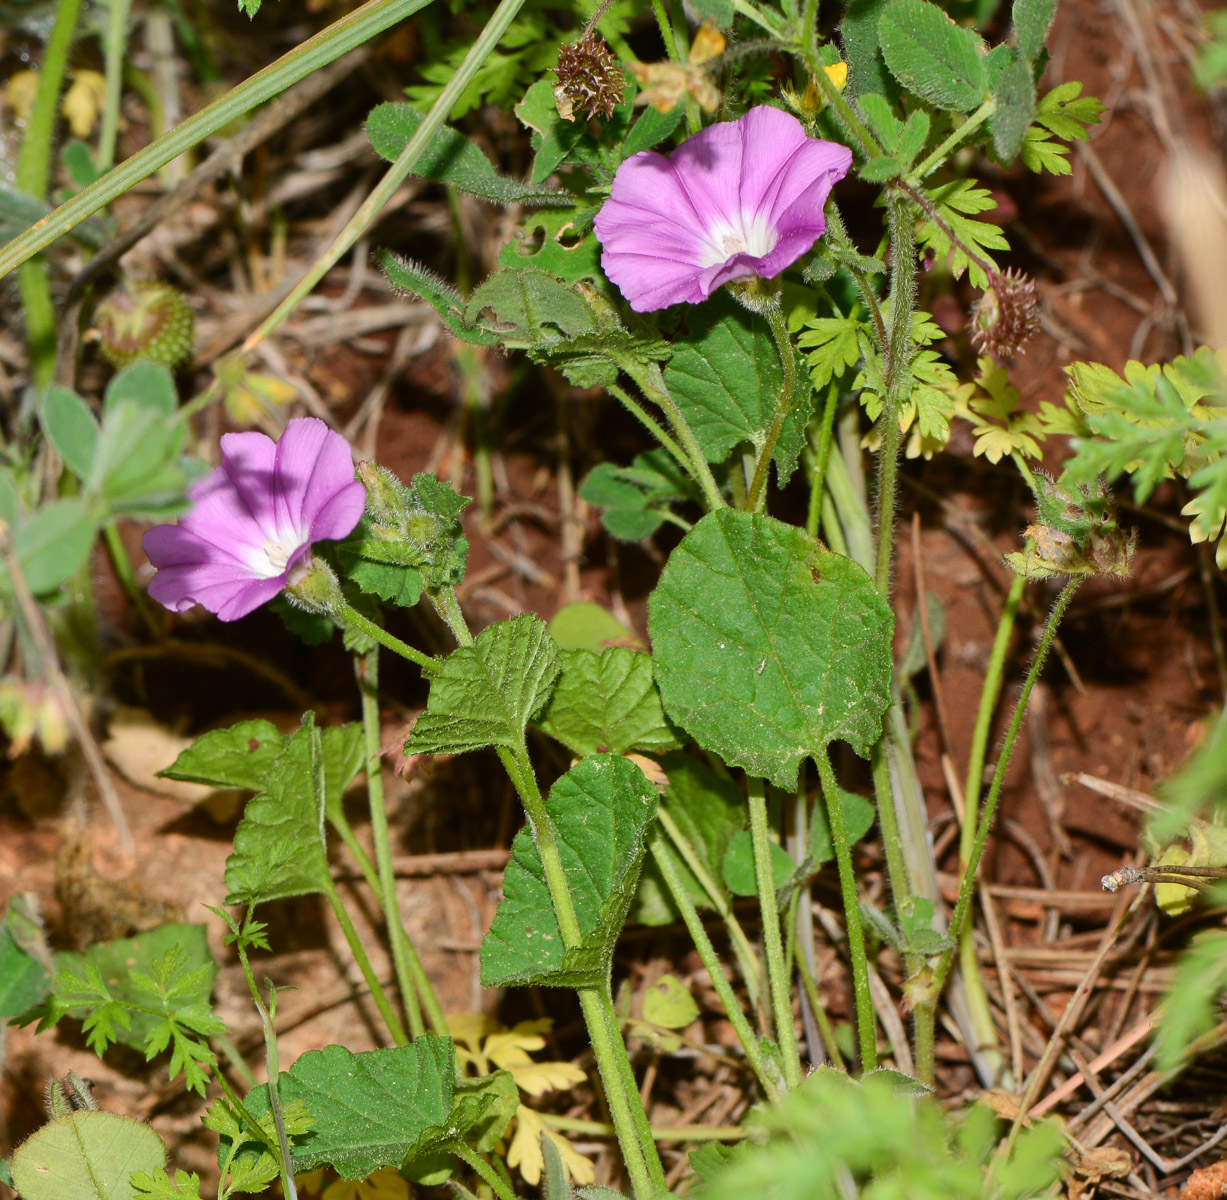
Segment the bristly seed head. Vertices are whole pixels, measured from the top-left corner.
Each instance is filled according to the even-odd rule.
[[[608,5],[606,0],[589,21],[581,37],[574,43],[561,45],[555,72],[559,80],[553,92],[559,115],[568,120],[573,120],[576,107],[590,119],[599,113],[608,119],[622,100],[626,83],[625,78],[606,42],[595,31],[596,24]]]
[[[978,355],[989,354],[1000,360],[1008,361],[1023,351],[1024,345],[1039,328],[1039,301],[1034,281],[1022,271],[1011,270],[990,275],[989,284],[973,308],[969,322],[969,334]]]

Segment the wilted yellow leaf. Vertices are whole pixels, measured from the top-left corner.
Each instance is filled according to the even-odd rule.
[[[12,110],[16,118],[21,121],[28,119],[37,90],[39,79],[38,70],[26,69],[14,73],[5,84],[3,94],[3,103]]]
[[[394,1167],[386,1167],[378,1170],[366,1179],[357,1181],[337,1180],[324,1190],[322,1200],[410,1200],[411,1193],[409,1184]]]
[[[550,1030],[553,1022],[549,1017],[535,1020],[520,1022],[510,1029],[490,1033],[486,1038],[483,1048],[484,1055],[497,1066],[510,1070],[521,1064],[531,1062],[528,1052],[542,1050],[546,1044],[543,1034]]]
[[[544,1163],[540,1145],[542,1135],[548,1136],[557,1148],[567,1172],[575,1182],[581,1185],[591,1184],[595,1178],[595,1165],[577,1152],[563,1136],[547,1128],[539,1113],[520,1105],[516,1115],[516,1131],[508,1150],[507,1161],[509,1167],[517,1169],[526,1182],[535,1187],[540,1181]]]
[[[587,1077],[585,1072],[573,1063],[556,1061],[550,1062],[527,1062],[506,1067],[511,1072],[518,1087],[523,1091],[536,1097],[552,1090],[566,1088],[585,1081]]]
[[[688,57],[691,67],[698,67],[723,53],[727,44],[725,36],[712,23],[704,23],[697,31],[691,45]]]
[[[480,1055],[482,1042],[497,1026],[496,1022],[486,1014],[475,1012],[464,1012],[456,1014],[447,1014],[446,1021],[449,1034],[458,1045],[463,1045],[474,1055]]]
[[[87,137],[92,129],[105,102],[106,84],[104,76],[99,72],[87,69],[72,72],[72,80],[61,101],[61,113],[68,122],[72,134],[79,138]]]

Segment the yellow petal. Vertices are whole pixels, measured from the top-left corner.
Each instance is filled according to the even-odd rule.
[[[824,70],[828,77],[838,90],[842,91],[845,87],[847,82],[848,70],[847,63],[842,61],[831,65],[824,66]]]
[[[691,66],[699,66],[724,52],[727,42],[723,34],[712,23],[704,23],[695,34],[689,53],[689,62]]]
[[[92,129],[105,102],[106,88],[105,78],[101,73],[91,70],[78,70],[73,73],[72,80],[61,101],[61,113],[68,122],[72,134],[79,138],[87,137]]]
[[[31,111],[39,82],[39,72],[33,69],[26,69],[14,73],[4,86],[3,99],[4,104],[11,109],[19,121],[27,120]]]

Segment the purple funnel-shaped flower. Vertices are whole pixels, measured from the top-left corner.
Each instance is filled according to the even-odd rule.
[[[222,464],[188,491],[193,508],[177,524],[154,527],[144,537],[144,550],[157,572],[148,589],[150,596],[171,610],[180,611],[199,603],[225,621],[238,620],[278,594],[308,559],[313,542],[344,537],[354,529],[365,507],[365,488],[355,479],[350,447],[344,438],[315,417],[290,420],[278,443],[259,432],[230,433],[221,437]]]
[[[637,312],[653,311],[679,302],[700,303],[727,281],[746,276],[774,277],[802,256],[825,231],[824,205],[835,182],[845,177],[853,158],[850,150],[841,144],[807,137],[799,120],[780,110],[760,105],[735,122],[716,123],[693,136],[669,157],[648,150],[632,156],[618,167],[610,197],[595,219],[595,230],[603,246],[602,267]]]

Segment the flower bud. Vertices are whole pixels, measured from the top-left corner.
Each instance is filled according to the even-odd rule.
[[[176,289],[162,282],[127,283],[97,307],[95,318],[101,353],[115,368],[123,367],[138,359],[145,359],[173,368],[184,362],[192,352],[194,320],[192,312],[184,296]]]
[[[401,536],[410,510],[406,490],[394,474],[385,468],[369,462],[360,462],[357,468],[358,477],[365,487],[367,496],[366,507],[374,522],[383,527],[388,535]]]
[[[978,355],[989,354],[1000,360],[1009,360],[1023,351],[1024,345],[1039,328],[1039,303],[1034,281],[1023,273],[1012,270],[990,275],[989,284],[973,308],[969,323],[969,334]]]
[[[339,582],[331,567],[321,559],[312,557],[311,564],[292,576],[284,591],[286,598],[296,606],[309,612],[326,615],[334,615],[345,602]]]

